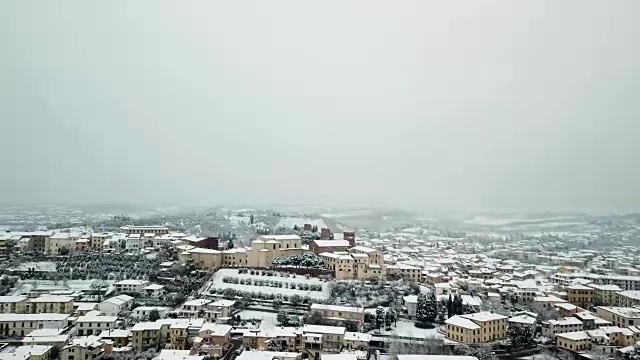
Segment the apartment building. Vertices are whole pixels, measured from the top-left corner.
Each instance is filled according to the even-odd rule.
[[[399,279],[401,278],[417,282],[421,282],[422,273],[422,269],[418,267],[404,264],[402,263],[397,263],[393,265],[387,265],[386,270],[387,278],[392,279]]]
[[[99,358],[104,352],[103,348],[104,344],[103,340],[96,336],[81,336],[73,339],[70,344],[64,347],[60,350],[60,360],[94,360]]]
[[[575,332],[570,332],[558,334],[555,337],[555,341],[558,348],[572,352],[581,352],[590,350],[592,345],[591,338],[587,332],[583,331],[577,331]]]
[[[115,291],[118,293],[124,293],[122,292],[131,293],[142,293],[146,287],[150,285],[151,283],[145,280],[140,280],[129,279],[123,280],[118,282],[114,284]]]
[[[589,284],[587,285],[595,290],[593,300],[594,306],[628,306],[626,305],[619,305],[617,302],[618,298],[617,295],[621,290],[617,285],[605,285]]]
[[[205,319],[215,322],[221,319],[228,318],[232,316],[234,308],[236,302],[232,300],[227,300],[221,299],[207,304],[204,309],[205,315]]]
[[[616,307],[600,306],[595,308],[597,316],[605,320],[610,321],[613,325],[621,327],[632,326],[636,326],[640,325],[640,309],[636,308],[626,307]]]
[[[339,306],[335,305],[319,304],[312,304],[309,311],[320,313],[324,319],[337,322],[354,321],[361,325],[364,323],[364,308],[360,307]]]
[[[547,337],[553,339],[555,335],[563,333],[576,332],[584,330],[583,322],[575,317],[568,317],[563,319],[555,320],[549,320],[542,323],[542,334]]]
[[[56,313],[73,314],[74,310],[74,301],[73,297],[53,295],[42,295],[38,297],[27,301],[26,308],[26,313]]]
[[[165,344],[167,337],[162,330],[164,325],[168,331],[169,326],[168,324],[164,324],[160,322],[141,322],[134,325],[134,326],[131,330],[131,337],[132,341],[131,344],[135,351],[144,351],[150,348],[155,348],[162,344]]]
[[[27,306],[27,297],[22,295],[18,296],[0,296],[0,313],[25,313]]]
[[[155,234],[156,236],[161,235],[169,234],[169,228],[162,226],[139,226],[127,225],[120,228],[120,232],[128,235],[135,234],[143,235],[148,233],[151,234]]]
[[[622,307],[634,307],[640,305],[640,291],[629,290],[625,291],[620,291],[615,294],[615,306]]]
[[[567,293],[567,298],[568,302],[585,309],[589,309],[593,306],[594,302],[595,289],[591,287],[585,285],[577,284],[573,284],[575,285],[566,286],[565,289]]]
[[[24,336],[37,329],[49,328],[62,329],[69,326],[69,314],[53,313],[43,313],[41,314],[0,314],[0,335],[7,337]]]
[[[223,357],[223,349],[230,343],[230,335],[232,327],[230,325],[207,322],[203,324],[198,333],[198,335],[202,340],[199,350],[201,352],[205,352],[212,356]]]
[[[89,236],[90,242],[90,246],[89,244],[90,249],[94,250],[95,251],[103,251],[103,245],[105,241],[105,240],[109,239],[114,235],[111,233],[107,232],[104,232],[100,233],[92,233],[90,237]]]
[[[350,253],[346,252],[334,252],[332,253],[322,253],[318,256],[323,260],[325,268],[334,271],[334,277],[339,280],[342,279],[357,279],[362,280],[373,279],[386,280],[386,274],[385,267],[376,263],[369,262],[376,258],[370,258],[368,254],[354,252]]]
[[[576,282],[576,280],[587,280],[596,285],[615,285],[624,290],[640,290],[640,276],[635,276],[611,274],[603,275],[582,272],[566,273],[557,272],[551,278],[552,282],[568,286]]]
[[[468,344],[475,344],[484,343],[497,340],[501,340],[506,337],[507,317],[502,315],[488,312],[479,312],[479,313],[460,315],[454,316],[445,321],[446,327],[446,338],[455,341]]]
[[[247,267],[247,250],[244,248],[231,248],[233,249],[222,250],[222,266],[229,267]]]
[[[112,330],[116,328],[116,324],[117,316],[86,315],[85,315],[83,316],[79,316],[76,320],[76,327],[78,336],[83,336],[98,335],[104,331]]]
[[[302,339],[302,329],[291,327],[275,327],[277,328],[258,330],[246,330],[243,334],[243,347],[252,349],[265,350],[270,342],[275,342],[279,343],[284,351],[293,352],[300,351],[304,346]]]
[[[144,249],[144,240],[141,234],[128,234],[125,240],[125,250],[129,252],[137,252],[143,249]]]
[[[49,248],[47,252],[51,254],[57,254],[61,253],[62,249],[65,249],[69,252],[73,252],[75,249],[75,243],[79,238],[80,234],[76,233],[57,233],[50,236],[50,241]]]
[[[339,353],[344,346],[343,341],[346,331],[345,327],[340,327],[317,325],[305,325],[302,329],[303,333],[302,336],[304,345],[303,352],[303,357],[307,356],[309,358],[316,360],[320,360],[320,355],[324,353]]]

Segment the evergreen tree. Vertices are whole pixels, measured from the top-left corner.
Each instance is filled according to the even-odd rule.
[[[284,349],[281,342],[275,339],[271,339],[268,343],[266,349],[267,351],[280,352],[284,351]]]
[[[454,315],[453,306],[453,301],[452,296],[450,293],[447,302],[447,317],[449,318],[453,316]]]
[[[282,308],[281,308],[277,315],[277,320],[281,327],[282,326],[288,326],[288,317],[284,309]]]
[[[379,306],[376,310],[376,316],[375,320],[376,326],[379,330],[380,329],[384,326],[386,315],[385,317],[385,312],[383,308]]]
[[[427,293],[426,300],[427,298],[426,305],[426,320],[430,323],[434,323],[436,320],[438,311],[437,308],[437,300],[434,291],[430,291],[428,295]]]
[[[392,307],[390,307],[386,314],[386,321],[387,325],[396,324],[397,322],[397,315],[396,310]]]
[[[227,249],[233,249],[235,245],[234,244],[233,240],[230,237],[227,243]]]
[[[427,308],[428,308],[428,302],[426,294],[420,293],[418,296],[416,310],[416,320],[420,325],[425,326],[429,323],[428,316],[429,316]]]
[[[635,345],[632,350],[628,353],[628,356],[629,360],[640,360],[640,345]]]
[[[440,324],[444,324],[447,318],[447,310],[445,306],[443,304],[438,311],[438,315],[437,322]]]
[[[462,298],[460,295],[456,295],[453,300],[453,314],[456,315],[462,315],[463,313],[463,303]]]
[[[295,231],[299,231],[299,229],[297,225],[298,224],[294,224],[293,230]]]
[[[159,319],[160,319],[160,315],[158,310],[156,309],[154,309],[150,311],[149,316],[149,321],[154,322]]]
[[[251,226],[252,225],[254,224],[254,215],[252,214],[251,213],[250,218],[249,222]]]

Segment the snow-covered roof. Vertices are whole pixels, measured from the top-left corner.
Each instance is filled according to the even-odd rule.
[[[474,322],[468,319],[464,318],[459,315],[455,315],[445,321],[445,324],[462,327],[468,329],[480,329],[481,327]]]

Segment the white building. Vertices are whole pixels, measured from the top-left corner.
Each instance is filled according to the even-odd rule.
[[[126,280],[123,280],[116,283],[114,285],[116,292],[120,293],[124,292],[137,293],[141,293],[146,287],[150,285],[150,282],[145,280],[137,280],[130,279]]]
[[[101,315],[112,316],[116,316],[122,311],[130,308],[134,298],[130,296],[126,295],[119,295],[108,299],[99,304],[98,308],[101,314]]]
[[[160,318],[161,319],[165,318],[167,314],[171,309],[167,307],[147,306],[140,306],[135,308],[132,312],[132,316],[138,319],[143,319],[148,318],[153,310],[157,310]]]

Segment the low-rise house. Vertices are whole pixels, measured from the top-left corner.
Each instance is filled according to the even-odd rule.
[[[371,334],[362,333],[358,332],[346,332],[343,339],[345,348],[349,350],[353,350],[368,351],[372,336]]]
[[[167,307],[151,306],[139,306],[132,310],[132,317],[139,319],[148,319],[150,315],[154,310],[158,312],[159,318],[164,319],[170,310],[171,309]]]
[[[74,302],[74,306],[75,314],[79,316],[81,316],[85,315],[89,312],[94,311],[98,308],[99,303],[83,302]]]
[[[231,317],[234,311],[235,301],[231,300],[220,299],[205,305],[205,318],[210,321],[216,322],[220,319],[225,319]]]
[[[44,345],[28,345],[24,346],[20,346],[7,352],[0,353],[0,360],[48,360],[53,347]]]
[[[121,311],[130,309],[133,303],[134,298],[128,295],[122,294],[108,299],[102,302],[98,306],[99,311],[102,315],[111,316],[117,316]]]
[[[302,336],[304,345],[303,358],[305,353],[307,356],[315,359],[319,359],[321,353],[336,352],[340,352],[344,345],[343,340],[346,330],[344,327],[340,327],[317,325],[305,325],[302,329],[303,333]]]
[[[181,307],[181,308],[175,311],[180,317],[184,317],[188,318],[193,317],[200,317],[204,316],[206,310],[206,306],[211,302],[211,300],[203,299],[194,299],[184,302]]]
[[[313,312],[317,312],[321,314],[324,319],[331,321],[339,322],[352,321],[356,322],[360,325],[364,323],[364,308],[358,307],[340,306],[336,305],[318,304],[312,304],[310,310]]]
[[[130,330],[116,329],[108,330],[104,331],[97,336],[104,341],[111,341],[114,347],[123,347],[128,345],[130,341],[131,334]]]
[[[243,336],[243,347],[252,349],[265,350],[270,342],[277,342],[285,352],[295,352],[301,350],[303,346],[301,339],[302,331],[301,329],[290,327],[276,327],[271,329],[255,330],[245,330]]]
[[[151,284],[145,287],[144,287],[143,291],[146,296],[154,297],[158,297],[162,295],[164,292],[164,286],[162,285],[155,284]]]

